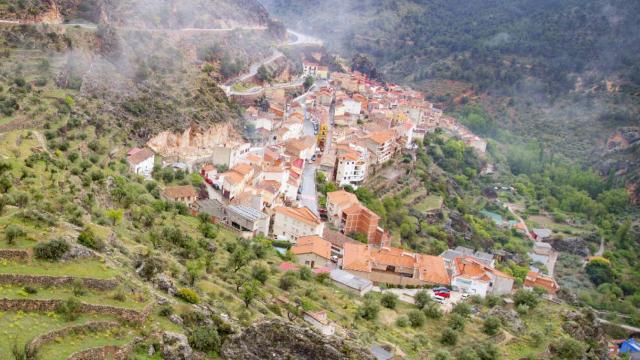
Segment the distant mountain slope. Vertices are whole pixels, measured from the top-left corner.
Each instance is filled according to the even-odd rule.
[[[637,18],[640,13],[640,2],[613,0],[609,1],[579,0],[556,1],[548,0],[402,0],[393,2],[376,0],[316,0],[261,0],[273,14],[294,27],[308,26],[317,35],[327,38],[336,49],[349,53],[362,52],[374,57],[392,80],[409,80],[416,81],[433,78],[453,79],[471,82],[484,89],[510,86],[528,76],[544,81],[544,92],[555,93],[574,89],[576,79],[572,74],[591,72],[581,82],[591,82],[615,73],[636,86],[640,85],[640,68],[637,64],[640,54],[640,25]]]

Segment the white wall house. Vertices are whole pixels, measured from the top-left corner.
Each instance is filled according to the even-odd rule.
[[[322,236],[324,229],[324,223],[309,209],[305,207],[297,208],[279,206],[274,209],[273,236],[278,239],[287,240],[294,243],[298,237],[302,236],[313,235]]]
[[[127,159],[131,171],[136,174],[143,176],[148,179],[150,179],[152,174],[155,161],[155,156],[154,152],[147,148],[141,149],[136,148],[129,151]]]

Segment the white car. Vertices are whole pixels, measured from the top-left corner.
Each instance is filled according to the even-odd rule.
[[[436,303],[444,304],[446,301],[447,300],[443,297],[436,295],[433,296],[434,301],[438,302]]]

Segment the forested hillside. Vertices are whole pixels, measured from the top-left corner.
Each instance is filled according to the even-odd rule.
[[[549,151],[573,160],[586,160],[605,174],[612,166],[604,166],[598,161],[606,140],[615,129],[626,126],[637,126],[640,120],[637,115],[640,91],[640,25],[637,20],[640,10],[639,2],[621,1],[565,1],[499,0],[481,1],[405,0],[389,2],[376,0],[352,1],[262,0],[266,7],[289,26],[309,28],[347,58],[360,53],[369,57],[386,80],[410,84],[422,88],[432,100],[449,111],[454,111],[467,103],[478,103],[485,108],[487,118],[476,123],[485,136],[497,137],[497,128],[505,129],[525,140],[536,139]],[[626,173],[637,172],[633,164],[616,156],[612,162]]]

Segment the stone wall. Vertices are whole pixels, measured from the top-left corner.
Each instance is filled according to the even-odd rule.
[[[66,360],[103,360],[107,359],[112,360],[127,360],[133,348],[134,343],[132,342],[128,344],[123,346],[106,345],[102,347],[92,348],[76,352],[69,356]]]
[[[97,314],[115,317],[127,322],[136,323],[142,323],[145,321],[152,309],[152,305],[147,306],[145,309],[141,310],[122,308],[106,305],[98,305],[81,303],[80,312],[83,313]],[[55,311],[58,306],[64,302],[64,300],[55,299],[49,300],[19,299],[5,299],[0,299],[0,310],[5,311],[49,312]]]
[[[32,352],[47,343],[59,337],[62,337],[74,334],[78,334],[92,332],[98,332],[113,328],[121,327],[119,323],[114,321],[92,321],[87,323],[79,325],[74,325],[51,331],[36,337],[28,343],[28,349]]]
[[[0,249],[0,259],[13,260],[23,260],[27,259],[31,256],[30,255],[29,251],[20,249]]]
[[[117,287],[120,282],[116,279],[101,279],[83,278],[67,276],[58,277],[52,276],[25,275],[11,274],[0,274],[0,284],[24,285],[45,286],[55,286],[70,285],[77,280],[81,281],[84,287],[95,290],[111,290]]]

